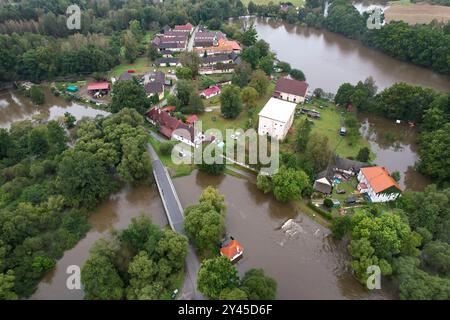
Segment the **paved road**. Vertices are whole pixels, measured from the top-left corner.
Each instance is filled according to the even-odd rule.
[[[166,169],[160,160],[156,152],[150,144],[147,144],[148,151],[152,159],[153,171],[157,184],[165,209],[169,221],[171,225],[172,229],[178,233],[184,234],[183,226],[183,222],[184,218],[183,212],[171,180]]]
[[[199,26],[196,26],[196,27],[193,32],[189,40],[188,44],[187,51],[193,51],[194,41],[196,33],[198,32]]]
[[[183,227],[183,221],[184,219],[183,210],[179,202],[178,196],[166,169],[162,163],[153,147],[149,144],[147,144],[147,150],[153,162],[153,170],[163,204],[170,223],[173,230],[180,234],[185,235]],[[200,267],[200,262],[193,248],[191,243],[189,243],[185,265],[186,273],[185,280],[179,299],[186,300],[194,299],[195,300],[204,300],[203,295],[198,291],[196,286],[197,280],[197,274]],[[149,134],[159,140],[159,136],[151,131],[148,131]]]

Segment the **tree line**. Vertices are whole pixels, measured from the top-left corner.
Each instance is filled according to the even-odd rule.
[[[390,209],[384,206],[374,205],[366,209],[357,210],[355,214],[351,216],[338,217],[333,222],[332,229],[334,236],[340,239],[345,237],[349,239],[348,250],[351,256],[351,266],[358,280],[365,286],[368,275],[366,269],[372,265],[379,265],[382,275],[391,279],[398,288],[401,299],[416,300],[420,299],[431,300],[448,300],[450,296],[450,281],[449,277],[450,263],[450,214],[449,207],[450,193],[449,189],[438,190],[435,185],[430,185],[422,192],[406,192],[397,202],[397,209]]]
[[[169,229],[161,229],[152,223],[147,216],[136,217],[125,230],[113,232],[110,238],[98,240],[91,249],[89,258],[82,267],[81,278],[85,292],[85,299],[92,300],[170,300],[173,292],[179,284],[184,267],[188,244],[186,237],[180,235]]]
[[[68,147],[69,138],[64,129],[57,121],[50,121],[46,124],[35,123],[29,120],[13,123],[9,130],[0,128],[0,299],[7,299],[27,297],[33,293],[37,284],[44,274],[55,266],[57,259],[61,258],[65,250],[70,249],[85,235],[89,228],[87,221],[90,211],[114,192],[124,183],[137,184],[147,183],[151,177],[151,163],[145,149],[146,134],[143,128],[143,118],[135,110],[123,109],[119,113],[106,117],[80,120],[72,131],[73,147]]]

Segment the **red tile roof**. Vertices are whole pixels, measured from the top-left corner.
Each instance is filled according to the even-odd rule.
[[[239,244],[236,240],[232,240],[227,246],[221,248],[220,250],[221,254],[227,257],[232,261],[236,259],[238,257],[243,254],[244,249],[242,245]]]
[[[193,25],[189,23],[188,23],[184,25],[176,25],[174,28],[174,30],[178,30],[191,31],[193,29]]]
[[[308,84],[304,81],[295,80],[293,79],[282,78],[278,80],[274,93],[280,93],[281,92],[295,95],[304,97],[306,94],[308,88]]]
[[[198,116],[196,115],[189,115],[186,120],[187,123],[189,124],[193,124],[198,121]]]
[[[88,85],[87,89],[88,91],[99,90],[109,90],[110,86],[108,82],[101,82],[99,83],[92,83]]]
[[[220,93],[221,90],[220,89],[218,86],[213,86],[209,88],[208,88],[204,90],[203,90],[202,94],[206,96],[207,97],[208,97],[216,93]]]
[[[176,107],[174,106],[168,106],[161,108],[161,111],[170,112],[172,112],[176,110]]]
[[[194,142],[195,136],[195,131],[193,126],[189,126],[161,109],[153,108],[145,115],[150,119],[159,124],[159,131],[165,136],[170,139],[175,130],[177,135],[181,136]]]
[[[392,178],[384,167],[368,167],[360,169],[366,179],[369,183],[372,188],[376,193],[380,193],[392,187],[394,187],[400,191],[402,191],[401,187],[400,187],[396,181]]]

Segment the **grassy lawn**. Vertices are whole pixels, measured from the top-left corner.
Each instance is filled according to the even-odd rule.
[[[163,155],[159,152],[159,150],[160,142],[155,139],[151,137],[149,137],[149,141],[150,143],[158,154],[158,155],[163,163],[168,169],[172,178],[190,175],[192,171],[195,167],[194,165],[190,165],[182,164],[178,165],[173,163],[171,159],[171,156]]]
[[[123,63],[115,67],[109,72],[109,76],[112,77],[116,77],[128,70],[132,69],[136,71],[136,73],[142,73],[149,72],[151,69],[150,62],[149,58],[145,57],[138,57],[134,63]]]
[[[212,129],[212,128],[220,130],[225,137],[225,129],[247,129],[247,124],[249,117],[248,112],[245,107],[236,119],[226,119],[221,116],[220,109],[216,109],[211,112],[206,112],[199,117],[202,122],[203,130]],[[270,98],[274,89],[275,85],[271,83],[268,88],[266,94],[257,101],[257,106],[254,111],[253,120],[253,125],[256,125],[258,120],[258,114]]]
[[[339,130],[343,122],[343,116],[334,104],[330,102],[322,100],[313,100],[311,103],[303,105],[306,109],[315,109],[321,113],[321,119],[313,120],[314,124],[312,132],[316,132],[324,135],[328,137],[331,150],[340,156],[345,158],[350,157],[356,157],[360,149],[364,147],[370,147],[369,141],[361,137],[352,145],[350,145],[347,138],[339,136]],[[283,148],[292,149],[294,140],[294,136],[291,132],[288,137],[285,144],[289,145]],[[303,115],[295,119],[293,129],[299,121],[307,115]],[[321,105],[325,108],[320,108]]]
[[[341,206],[346,206],[345,202],[347,198],[351,197],[357,190],[357,182],[358,184],[356,177],[352,177],[347,181],[343,181],[333,189],[333,191],[331,197],[333,199],[339,200],[341,202]],[[338,189],[344,190],[347,192],[344,194],[337,194]]]

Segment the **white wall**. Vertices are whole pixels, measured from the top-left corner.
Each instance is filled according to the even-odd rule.
[[[286,136],[293,122],[293,115],[291,115],[290,119],[285,123],[271,119],[261,116],[259,118],[258,135],[265,135],[267,134],[274,138],[278,140],[283,140]]]
[[[280,98],[287,101],[298,103],[303,103],[305,99],[304,97],[295,95],[282,92],[280,92]]]
[[[371,201],[375,203],[386,202],[392,201],[397,199],[400,195],[399,193],[379,193],[377,194],[373,189],[363,174],[361,170],[358,174],[358,181],[366,184],[368,189],[367,195],[370,197]]]

